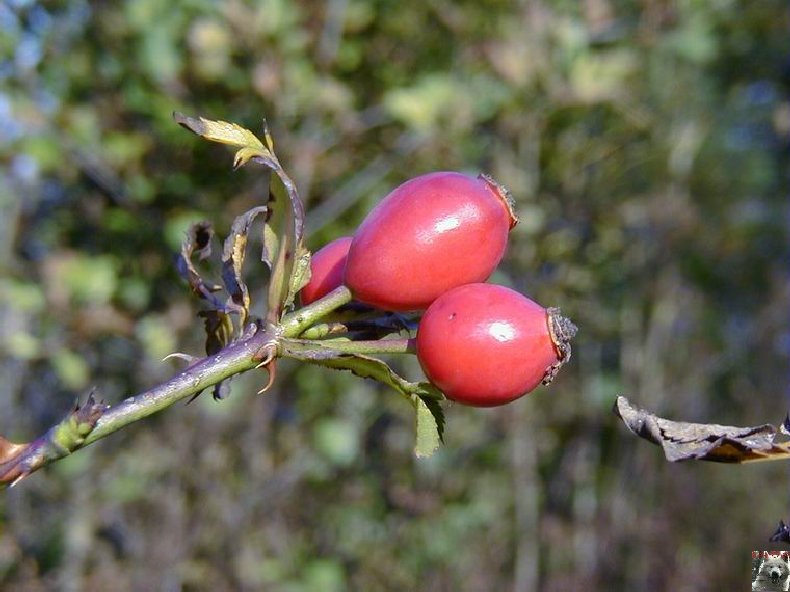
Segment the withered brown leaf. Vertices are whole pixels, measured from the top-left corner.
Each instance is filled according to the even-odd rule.
[[[625,396],[618,396],[613,411],[620,417],[631,432],[655,444],[662,446],[667,460],[674,462],[686,460],[702,460],[725,463],[740,463],[775,460],[782,460],[790,458],[790,442],[776,443],[777,428],[770,424],[746,427],[742,427],[674,421],[659,417],[648,411],[633,405]]]

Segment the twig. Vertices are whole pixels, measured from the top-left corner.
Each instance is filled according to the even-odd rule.
[[[253,369],[259,364],[256,354],[272,344],[276,338],[262,328],[251,336],[231,344],[215,355],[201,359],[166,382],[140,394],[128,398],[114,406],[108,407],[96,401],[92,393],[85,405],[76,408],[63,420],[40,437],[27,444],[13,444],[0,437],[0,488],[13,485],[33,472],[117,431],[126,426],[167,408],[179,401],[196,394],[236,374]]]

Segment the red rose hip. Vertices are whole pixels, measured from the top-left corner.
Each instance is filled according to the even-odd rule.
[[[562,364],[570,358],[570,341],[577,329],[571,322],[560,315],[558,309],[546,309],[519,293],[503,286],[476,283],[458,287],[440,296],[425,312],[420,322],[416,339],[417,357],[428,379],[450,399],[466,405],[486,407],[506,404],[533,390],[541,383],[549,384]]]
[[[403,311],[424,309],[443,293],[457,286],[487,280],[504,255],[509,231],[517,222],[508,192],[487,176],[472,177],[454,172],[437,172],[417,177],[397,187],[372,210],[355,233],[349,252],[345,272],[345,282],[357,300],[384,310]]]
[[[347,255],[353,237],[341,237],[330,242],[313,254],[310,261],[311,273],[310,281],[302,289],[300,293],[303,305],[307,305],[319,299],[342,284]]]

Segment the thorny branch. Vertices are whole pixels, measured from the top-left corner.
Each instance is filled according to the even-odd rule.
[[[260,364],[259,355],[273,344],[274,338],[266,331],[252,323],[241,339],[214,355],[202,358],[166,382],[142,393],[130,397],[111,407],[98,402],[92,392],[84,405],[77,407],[60,422],[40,437],[26,444],[14,444],[0,437],[0,488],[12,486],[35,471],[119,430],[128,425],[167,408],[179,401],[192,396],[236,374],[256,368]]]

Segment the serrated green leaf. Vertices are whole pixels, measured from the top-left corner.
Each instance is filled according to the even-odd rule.
[[[429,457],[438,449],[442,442],[444,423],[444,417],[438,402],[432,399],[424,399],[420,397],[414,397],[415,412],[416,436],[414,451],[417,457],[422,458]],[[434,405],[433,409],[428,402],[429,401]]]
[[[176,111],[173,115],[174,119],[179,125],[208,140],[242,148],[265,149],[263,143],[249,130],[234,123],[218,120],[210,120],[202,117],[192,118]]]
[[[222,277],[230,299],[228,305],[238,310],[240,315],[240,327],[244,327],[249,314],[250,304],[249,292],[242,276],[242,271],[245,258],[249,231],[250,227],[257,216],[267,211],[266,206],[260,206],[251,209],[235,219],[232,225],[231,232],[225,240],[222,259]]]
[[[415,454],[419,457],[429,457],[439,446],[443,440],[445,419],[439,402],[443,397],[442,393],[431,384],[426,382],[417,383],[408,381],[399,375],[384,361],[371,356],[341,352],[332,349],[331,343],[305,340],[282,339],[281,344],[281,355],[310,363],[336,369],[349,370],[358,376],[375,380],[389,386],[409,399],[416,411],[416,429]]]

